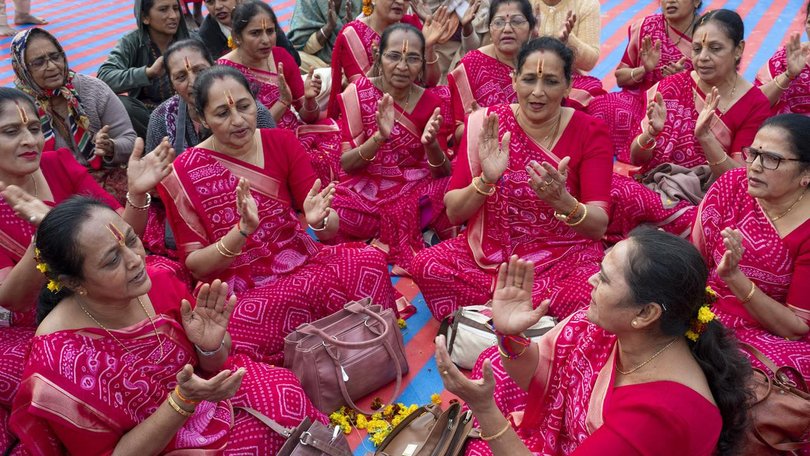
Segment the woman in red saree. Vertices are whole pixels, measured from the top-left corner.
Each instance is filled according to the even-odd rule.
[[[599,271],[589,281],[594,286],[589,307],[566,318],[534,344],[521,333],[538,320],[546,310],[544,306],[534,309],[531,294],[533,265],[514,256],[500,269],[493,301],[493,325],[500,343],[483,353],[474,369],[472,382],[454,366],[444,347],[443,337],[437,338],[436,360],[446,388],[467,403],[478,422],[483,439],[470,442],[467,455],[522,456],[526,455],[681,456],[736,455],[747,427],[747,383],[751,370],[728,331],[716,320],[706,301],[707,269],[697,249],[681,238],[653,229],[639,229],[606,254]]]
[[[736,12],[721,9],[707,13],[699,20],[694,33],[692,61],[696,71],[679,73],[661,80],[647,91],[647,115],[642,121],[640,134],[633,139],[630,151],[631,164],[640,166],[635,179],[618,175],[614,176],[611,192],[612,208],[608,238],[615,241],[640,224],[648,223],[682,236],[688,236],[695,218],[696,206],[709,184],[727,170],[742,166],[741,149],[750,144],[757,130],[769,113],[768,101],[761,91],[739,76],[736,68],[743,51],[743,22]],[[657,184],[678,172],[688,176],[691,185],[680,191],[664,191],[659,184],[654,190],[638,182],[643,181]],[[670,172],[671,164],[680,167]]]
[[[258,101],[269,110],[279,128],[284,128],[294,132],[303,146],[318,177],[324,182],[335,180],[339,177],[340,133],[337,123],[328,119],[319,121],[320,111],[316,98],[320,91],[321,79],[310,72],[306,80],[302,80],[297,64],[285,49],[276,45],[276,31],[280,29],[274,12],[266,3],[258,1],[240,3],[234,10],[232,36],[236,48],[219,59],[216,63],[236,68],[247,78]]]
[[[536,25],[536,20],[528,0],[496,0],[490,4],[489,29],[492,43],[467,53],[447,76],[451,95],[451,102],[457,142],[461,140],[467,115],[477,107],[488,107],[503,104],[516,103],[517,97],[512,82],[512,74],[518,52],[529,39]]]
[[[609,126],[618,161],[630,163],[629,149],[631,140],[639,133],[639,126],[646,113],[644,101],[646,91],[665,77],[685,71],[690,72],[693,68],[692,62],[689,58],[692,54],[692,33],[698,19],[697,11],[703,0],[675,0],[662,3],[662,14],[655,14],[643,18],[628,27],[628,43],[624,54],[614,74],[621,91],[609,93],[593,99],[586,112],[602,120]]]
[[[225,283],[202,284],[195,299],[189,295],[186,285],[171,276],[149,270],[144,262],[145,250],[131,227],[102,203],[82,197],[67,201],[50,212],[39,227],[36,245],[48,279],[60,285],[59,291],[43,298],[39,306],[41,321],[33,342],[22,384],[14,402],[11,425],[26,450],[41,455],[74,454],[160,454],[184,450],[264,455],[276,453],[285,440],[243,409],[251,408],[287,427],[295,426],[304,418],[325,421],[325,417],[315,409],[290,371],[250,361],[246,356],[229,356],[231,341],[226,329],[236,301]]]
[[[779,50],[771,57],[766,65],[758,72],[755,83],[769,99],[774,114],[793,113],[810,115],[810,61],[810,43],[801,43],[800,33],[793,33],[785,47]],[[805,11],[805,30],[810,36],[810,4],[808,4]]]
[[[485,303],[490,299],[498,265],[511,255],[516,254],[534,261],[536,277],[532,297],[535,304],[551,298],[553,316],[564,317],[587,304],[590,289],[586,279],[596,272],[604,251],[600,240],[607,225],[607,206],[611,172],[611,148],[605,125],[582,112],[559,106],[570,86],[572,52],[556,38],[542,37],[526,44],[518,57],[518,72],[515,76],[518,104],[497,106],[477,111],[470,115],[445,201],[450,221],[467,223],[467,230],[460,236],[422,251],[415,257],[411,272],[435,318],[442,320],[462,306]]]
[[[796,114],[788,114],[771,118],[764,123],[750,148],[745,148],[747,167],[729,171],[714,183],[701,204],[693,235],[693,242],[701,251],[711,271],[709,282],[718,295],[715,311],[722,322],[733,331],[738,339],[757,348],[779,366],[793,366],[807,378],[810,374],[810,235],[810,201],[804,201],[810,179],[810,119]]]
[[[408,271],[414,254],[424,247],[421,231],[429,227],[445,238],[454,232],[444,212],[443,197],[449,180],[450,166],[443,137],[439,133],[441,122],[440,99],[414,83],[424,68],[424,38],[418,30],[408,24],[396,24],[385,29],[380,44],[380,51],[376,58],[381,69],[381,76],[369,79],[361,77],[350,84],[339,100],[344,143],[341,161],[345,174],[337,187],[333,206],[342,219],[340,229],[333,242],[375,239],[389,249],[389,261]]]
[[[311,238],[302,228],[295,211],[303,212],[310,226],[321,240],[334,237],[340,223],[338,215],[330,206],[334,193],[334,183],[322,189],[293,133],[282,129],[256,130],[256,105],[243,74],[230,67],[219,66],[202,71],[195,82],[196,106],[213,135],[181,155],[173,162],[173,171],[159,186],[181,258],[195,277],[206,280],[221,279],[239,296],[239,302],[229,325],[237,353],[245,353],[257,360],[277,364],[281,362],[284,337],[299,325],[329,315],[350,301],[371,296],[375,303],[388,307],[394,306],[394,296],[383,253],[374,247],[362,245],[343,245],[324,247]]]

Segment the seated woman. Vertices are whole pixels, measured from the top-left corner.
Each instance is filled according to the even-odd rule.
[[[467,230],[458,237],[422,251],[414,258],[411,272],[434,317],[439,320],[451,315],[461,306],[486,303],[490,297],[498,266],[513,254],[535,261],[536,279],[531,298],[536,305],[546,298],[552,300],[551,315],[564,317],[587,304],[590,290],[586,279],[596,272],[603,253],[601,240],[608,222],[607,213],[611,172],[612,150],[607,130],[602,122],[560,103],[570,89],[574,53],[556,38],[542,37],[528,42],[518,55],[517,68],[514,80],[519,103],[479,110],[469,116],[445,202],[450,222],[467,222]]]
[[[206,7],[209,13],[202,22],[198,32],[201,39],[207,48],[211,56],[217,59],[229,52],[230,52],[229,39],[231,35],[232,23],[232,12],[242,0],[205,0]],[[278,45],[288,51],[298,65],[302,64],[298,53],[284,33],[284,31],[279,28],[277,39]]]
[[[799,33],[792,33],[786,46],[775,53],[757,74],[755,83],[769,99],[773,114],[794,113],[810,116],[810,44],[801,42]],[[810,2],[805,9],[805,31],[810,37]]]
[[[304,417],[325,422],[327,418],[314,408],[291,371],[258,363],[243,356],[230,356],[231,342],[227,328],[236,300],[225,283],[218,281],[202,285],[195,299],[190,296],[185,285],[172,277],[149,270],[144,263],[145,251],[133,229],[105,204],[83,197],[70,199],[49,212],[37,230],[38,261],[55,291],[43,289],[39,306],[40,321],[20,388],[15,398],[10,424],[25,448],[36,455],[133,453],[152,454],[200,450],[230,454],[276,454],[286,439],[246,412],[249,407],[287,427],[296,426]]]
[[[453,235],[453,228],[446,217],[442,200],[449,180],[450,164],[444,151],[446,147],[439,133],[441,121],[439,98],[414,83],[424,69],[424,38],[419,30],[407,24],[394,24],[384,31],[374,63],[380,67],[381,76],[368,79],[362,76],[354,81],[340,97],[341,121],[344,142],[341,163],[345,174],[337,188],[333,206],[341,218],[341,225],[334,242],[375,239],[389,250],[388,261],[408,271],[413,254],[425,247],[421,231],[429,227],[445,237]]]
[[[696,25],[692,47],[692,61],[695,71],[675,74],[660,81],[647,91],[647,115],[642,123],[640,134],[633,139],[630,151],[631,164],[641,166],[635,179],[615,174],[611,191],[612,206],[611,225],[608,230],[609,239],[615,242],[641,223],[649,223],[681,236],[688,236],[695,218],[696,208],[709,184],[727,170],[742,166],[741,150],[752,142],[757,130],[769,113],[768,101],[761,91],[739,75],[737,70],[744,48],[744,25],[737,12],[721,9],[704,14]]]
[[[629,150],[631,141],[638,133],[638,128],[645,114],[644,95],[647,90],[665,77],[685,71],[689,72],[693,70],[692,62],[689,58],[692,54],[692,34],[698,18],[698,12],[703,0],[676,0],[667,2],[661,13],[644,17],[628,27],[628,42],[624,55],[614,73],[618,85],[622,90],[594,98],[587,108],[588,113],[603,120],[609,127],[618,160],[624,163],[630,163]]]
[[[41,152],[45,141],[36,108],[32,99],[17,89],[0,88],[0,155],[8,158],[0,162],[0,280],[0,319],[4,324],[0,325],[0,346],[0,415],[5,413],[18,386],[26,354],[36,325],[34,311],[37,294],[45,283],[35,268],[33,238],[36,228],[50,207],[75,194],[92,195],[120,211],[140,233],[146,221],[146,213],[143,209],[148,200],[146,194],[164,175],[162,169],[170,163],[171,154],[167,144],[141,160],[142,148],[131,152],[128,171],[130,178],[127,208],[123,210],[116,200],[102,189],[83,166],[78,163],[69,149]],[[5,428],[5,419],[0,421],[0,436]]]
[[[98,69],[97,76],[118,94],[126,109],[136,134],[140,137],[145,138],[151,111],[161,103],[173,95],[171,85],[163,64],[162,56],[172,42],[190,37],[182,16],[179,0],[135,0],[134,9],[137,28],[121,37],[115,47]]]
[[[534,310],[531,296],[533,264],[513,257],[501,266],[492,302],[494,327],[500,343],[483,353],[472,376],[480,381],[469,381],[452,363],[441,338],[437,339],[437,364],[446,387],[467,403],[478,421],[483,439],[471,442],[467,455],[521,456],[530,454],[581,455],[684,455],[703,456],[736,454],[747,425],[748,380],[751,370],[728,331],[717,321],[707,303],[706,280],[709,273],[698,251],[685,240],[657,230],[639,228],[605,255],[598,273],[589,279],[594,288],[589,307],[573,314],[534,343],[520,335],[544,314],[543,306]],[[518,426],[514,430],[502,413],[511,413]],[[518,402],[526,410],[503,409]],[[492,370],[498,373],[497,386]]]
[[[445,24],[431,19],[424,24],[424,29],[418,17],[404,14],[409,9],[410,0],[379,0],[373,3],[364,1],[361,17],[346,24],[340,32],[335,42],[332,54],[331,74],[332,88],[328,108],[328,117],[338,118],[340,111],[337,99],[343,88],[361,76],[380,76],[376,72],[372,72],[372,66],[376,59],[375,50],[378,48],[382,32],[389,26],[401,22],[409,24],[422,30],[426,41],[424,54],[425,68],[423,79],[426,87],[435,86],[441,77],[441,71],[433,47],[444,31]]]
[[[334,238],[339,226],[339,216],[330,206],[334,192],[334,184],[321,188],[299,143],[291,132],[281,129],[256,130],[256,104],[245,77],[233,68],[220,66],[203,71],[197,78],[194,89],[198,113],[212,133],[210,137],[177,157],[173,164],[173,171],[159,187],[181,258],[194,276],[201,280],[222,279],[240,296],[230,327],[237,352],[248,354],[256,360],[277,364],[281,362],[284,336],[299,325],[333,313],[347,302],[371,296],[376,304],[393,308],[394,294],[382,252],[370,246],[352,245],[325,247],[313,240],[302,228],[295,211],[300,211],[320,239]]]
[[[460,141],[466,116],[478,107],[488,107],[503,104],[513,103],[517,100],[512,77],[518,52],[529,39],[536,26],[535,18],[529,0],[494,0],[489,7],[489,29],[492,43],[468,52],[459,62],[458,66],[448,74],[448,85],[450,90],[453,117],[457,141]]]
[[[574,51],[575,58],[572,75],[572,87],[567,101],[567,105],[576,109],[585,110],[593,98],[605,94],[601,81],[594,77],[588,76],[587,72],[592,70],[598,62],[600,53],[600,30],[601,26],[600,3],[596,0],[532,0],[538,24],[537,33],[541,36],[553,36],[559,38]]]
[[[325,183],[337,179],[339,174],[340,132],[336,123],[330,119],[319,121],[321,111],[315,97],[320,93],[321,79],[310,71],[306,81],[302,80],[299,70],[286,51],[276,45],[276,32],[280,30],[274,11],[264,2],[251,0],[240,4],[233,12],[233,36],[236,48],[218,60],[219,64],[236,68],[247,78],[257,98],[271,113],[278,126],[295,132],[307,153],[318,177]]]
[[[744,149],[747,166],[727,172],[711,186],[702,203],[692,236],[694,244],[700,249],[711,271],[709,282],[720,298],[715,307],[719,319],[734,332],[739,340],[754,346],[779,365],[796,367],[806,378],[810,376],[810,289],[808,280],[810,251],[810,198],[804,201],[810,179],[810,119],[797,114],[787,114],[768,119],[756,135],[751,147]]]
[[[87,167],[98,182],[120,202],[124,201],[126,190],[126,171],[120,167],[128,161],[136,136],[122,103],[105,83],[93,77],[71,71],[64,50],[55,37],[43,29],[33,28],[19,33],[11,42],[12,65],[16,76],[15,84],[20,89],[33,97],[36,101],[46,141],[45,150],[64,148],[70,149],[77,161]]]

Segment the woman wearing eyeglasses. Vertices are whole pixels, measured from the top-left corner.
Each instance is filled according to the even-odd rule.
[[[441,123],[440,100],[435,95],[414,83],[425,69],[424,57],[425,41],[421,32],[408,24],[394,24],[383,32],[375,63],[380,69],[380,77],[356,79],[339,98],[344,151],[341,157],[341,166],[346,174],[337,187],[333,207],[342,218],[337,239],[341,241],[375,239],[389,250],[389,261],[407,270],[414,253],[424,248],[421,230],[430,226],[440,235],[451,232],[452,228],[444,213],[443,195],[449,179],[450,165],[442,135],[438,134]]]
[[[700,206],[692,237],[712,271],[708,284],[719,294],[714,310],[721,322],[733,330],[739,340],[755,346],[778,365],[795,367],[807,378],[810,374],[810,225],[810,198],[806,195],[810,179],[810,118],[795,114],[786,114],[768,119],[758,132],[751,146],[743,148],[746,166],[726,172],[710,188]]]
[[[122,102],[106,84],[95,77],[76,73],[70,69],[63,48],[56,38],[44,29],[32,28],[16,35],[11,44],[12,62],[16,77],[15,83],[18,88],[30,95],[36,100],[46,142],[44,150],[70,149],[77,160],[89,169],[94,178],[109,192],[123,203],[126,190],[126,172],[120,167],[127,163],[135,141],[136,135]]]

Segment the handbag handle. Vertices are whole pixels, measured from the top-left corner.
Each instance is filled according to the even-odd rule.
[[[310,436],[307,438],[303,435],[299,438],[300,444],[311,446],[322,453],[332,456],[352,456],[352,454],[342,449],[314,438],[307,432],[303,433]],[[287,440],[292,434],[292,430],[284,427],[271,418],[253,408],[247,407],[236,407],[234,408],[243,410],[256,418],[275,432],[279,434]]]
[[[777,371],[779,369],[773,361],[765,355],[757,348],[747,343],[743,342],[738,342],[739,347],[746,351],[752,355],[758,360],[768,369],[771,371],[772,375],[776,376]]]
[[[792,383],[791,378],[784,373],[789,372],[795,377],[797,382],[795,386],[805,392],[810,393],[806,381],[800,372],[794,368],[789,366],[778,367],[774,362],[755,347],[749,344],[740,341],[738,344],[743,350],[747,351],[763,364],[767,368],[770,370],[775,381],[783,385]]]
[[[390,330],[388,323],[384,320],[382,316],[372,311],[368,307],[356,302],[352,302],[343,307],[344,309],[355,314],[364,314],[383,326],[383,331],[376,337],[367,341],[353,342],[340,341],[322,330],[311,324],[305,324],[297,330],[308,335],[318,335],[324,342],[325,345],[328,340],[330,345],[350,349],[362,349],[377,346],[387,338]],[[367,321],[366,326],[370,328]]]
[[[358,411],[369,416],[374,412],[362,409],[356,405],[349,395],[345,383],[343,379],[342,368],[337,359],[330,354],[330,358],[332,359],[335,366],[336,376],[341,394],[344,400],[349,406]],[[383,339],[382,343],[384,347],[393,361],[396,369],[396,385],[395,390],[390,400],[391,401],[395,400],[399,395],[402,382],[402,368],[398,358],[387,340]],[[384,402],[388,404],[392,402]]]

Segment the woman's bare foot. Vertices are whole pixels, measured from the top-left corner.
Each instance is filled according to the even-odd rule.
[[[28,13],[22,13],[15,15],[15,21],[14,19],[15,24],[20,25],[43,25],[48,24],[48,21],[42,18],[32,15]]]
[[[7,25],[0,25],[0,36],[12,36],[16,35],[17,31],[13,28]]]

